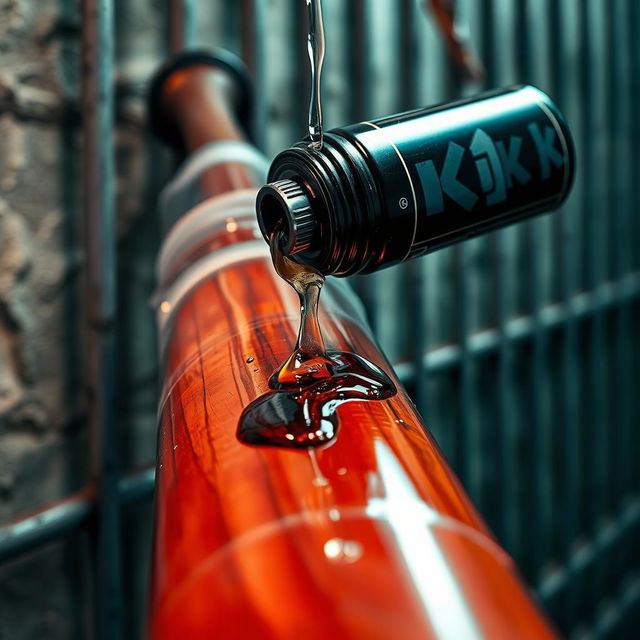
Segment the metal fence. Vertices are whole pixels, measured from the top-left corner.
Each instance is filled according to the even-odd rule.
[[[476,239],[403,266],[354,281],[382,345],[470,494],[562,632],[571,637],[635,637],[640,617],[640,389],[634,370],[640,357],[640,205],[637,187],[640,134],[640,4],[635,0],[457,0],[458,17],[487,68],[486,87],[529,81],[552,95],[565,114],[576,138],[578,173],[572,197],[563,211]],[[94,196],[85,200],[88,261],[91,412],[93,479],[88,488],[45,510],[0,527],[0,560],[7,560],[87,526],[93,545],[96,636],[114,639],[123,634],[123,617],[141,619],[144,603],[121,598],[136,572],[122,576],[122,505],[150,497],[153,470],[122,476],[116,448],[120,437],[115,412],[117,350],[114,341],[116,262],[114,223],[113,121],[114,22],[112,0],[83,0],[85,191]],[[432,22],[416,0],[324,0],[328,46],[324,92],[329,127],[442,100],[483,87],[463,87]],[[226,46],[241,52],[254,72],[258,95],[257,129],[261,143],[271,155],[301,136],[305,129],[307,74],[305,31],[306,4],[301,0],[201,1],[166,2],[167,51],[193,44]],[[140,253],[128,247],[119,260],[140,260]],[[125,546],[128,566],[145,564]],[[153,400],[145,410],[153,421]]]

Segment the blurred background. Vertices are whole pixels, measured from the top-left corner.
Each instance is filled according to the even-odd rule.
[[[524,81],[549,93],[564,113],[576,139],[578,171],[572,196],[560,211],[352,282],[366,305],[376,335],[470,495],[559,629],[570,638],[635,638],[640,620],[640,388],[636,371],[640,358],[640,123],[640,4],[635,0],[456,0],[456,31],[485,67],[484,77],[469,81],[456,65],[433,13],[417,0],[323,0],[327,43],[323,93],[328,128]],[[109,118],[111,108],[102,91],[81,102],[82,86],[91,86],[91,65],[82,63],[82,33],[98,41],[73,0],[0,0],[0,561],[0,638],[90,638],[96,599],[95,542],[101,519],[90,519],[92,495],[82,491],[96,467],[88,430],[83,275],[90,260],[83,241],[88,204],[82,205],[83,155],[82,124],[93,109]],[[108,417],[120,451],[108,464],[125,474],[154,462],[158,370],[153,313],[149,304],[154,284],[153,260],[161,237],[156,218],[156,198],[175,166],[171,154],[149,136],[144,122],[144,87],[152,71],[172,51],[187,45],[224,46],[245,56],[256,81],[258,140],[270,157],[305,134],[307,109],[306,6],[304,0],[115,0],[84,0],[85,10],[115,11],[115,28],[102,30],[101,72],[114,96],[113,138],[103,130],[96,152],[115,153],[115,176],[102,175],[95,198],[115,211],[117,242],[116,370],[105,369],[103,383],[115,392],[117,411]],[[151,524],[150,473],[121,479],[119,535],[126,637],[142,636]],[[15,542],[12,520],[77,491],[62,520],[50,512],[27,523],[54,523],[47,534]]]

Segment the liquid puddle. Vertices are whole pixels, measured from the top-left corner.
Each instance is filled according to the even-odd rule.
[[[327,352],[318,321],[318,302],[325,277],[311,267],[299,264],[284,256],[280,248],[282,241],[280,232],[275,232],[271,239],[272,259],[277,273],[293,287],[301,299],[301,321],[297,342],[293,352],[269,380],[271,391],[252,402],[243,410],[236,435],[244,444],[306,449],[326,444],[336,437],[338,427],[337,408],[343,403],[359,400],[383,400],[396,394],[395,385],[383,370],[359,355],[345,352]]]

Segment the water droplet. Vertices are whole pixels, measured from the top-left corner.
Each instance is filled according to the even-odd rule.
[[[345,475],[347,473],[347,469],[343,467],[337,470],[337,474],[343,476],[341,475]]]
[[[247,358],[246,362],[248,363],[252,363],[254,361],[254,357],[251,356]]]
[[[361,544],[354,540],[347,540],[339,538],[333,538],[324,543],[324,553],[327,558],[336,562],[353,563],[360,559],[363,553],[363,548]]]

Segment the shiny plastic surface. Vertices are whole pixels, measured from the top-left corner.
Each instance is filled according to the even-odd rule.
[[[345,275],[371,272],[424,254],[465,239],[559,207],[571,189],[575,162],[573,145],[568,126],[550,98],[534,87],[525,86],[490,92],[455,102],[392,115],[370,122],[362,122],[326,132],[323,149],[313,149],[304,141],[276,156],[269,171],[268,182],[277,185],[286,180],[296,185],[305,194],[313,219],[313,234],[294,259],[312,265],[324,274]],[[257,211],[265,238],[275,226],[282,224],[293,237],[296,226],[289,201],[272,197],[277,190],[262,190],[268,200],[258,202]],[[289,237],[289,246],[296,247],[295,238]]]

